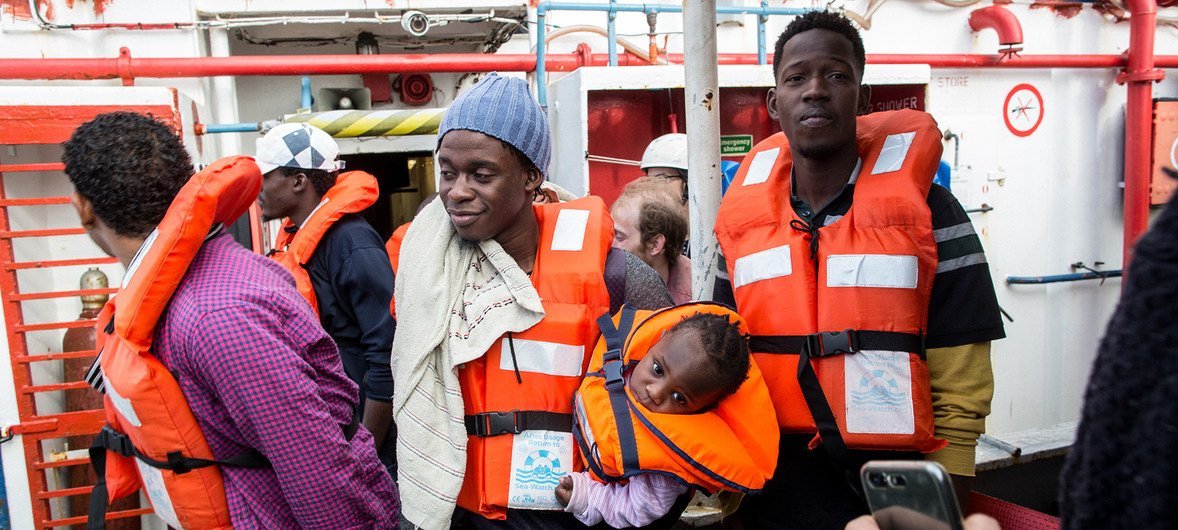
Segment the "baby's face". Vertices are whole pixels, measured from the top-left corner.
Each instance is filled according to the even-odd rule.
[[[712,375],[712,368],[702,348],[697,330],[687,329],[665,333],[634,368],[628,381],[627,385],[639,403],[652,412],[671,414],[693,414],[717,402],[721,397],[722,389],[716,384]]]

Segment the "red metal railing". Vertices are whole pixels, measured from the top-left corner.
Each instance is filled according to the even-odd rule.
[[[66,196],[10,198],[9,189],[21,179],[46,178],[47,173],[61,179],[62,163],[55,161],[0,164],[0,301],[3,305],[4,328],[8,341],[20,423],[11,427],[11,433],[19,435],[24,449],[34,524],[38,530],[86,523],[86,512],[80,509],[93,486],[76,481],[90,464],[89,459],[74,452],[83,442],[74,437],[68,453],[50,452],[43,441],[64,442],[74,436],[84,440],[98,432],[104,422],[101,410],[50,412],[38,408],[38,397],[55,393],[94,392],[84,380],[34,381],[33,365],[49,361],[82,363],[95,357],[95,350],[30,352],[29,334],[95,326],[93,319],[58,322],[27,322],[25,304],[32,301],[55,304],[70,304],[77,296],[113,293],[115,289],[21,290],[21,274],[43,275],[52,270],[70,267],[82,272],[82,267],[114,263],[114,258],[99,256],[60,259],[16,261],[15,239],[46,238],[86,233],[82,228],[14,229],[10,214],[10,208],[60,208],[71,201]],[[58,143],[62,138],[49,138],[20,126],[0,127],[0,146],[16,146]],[[129,519],[151,512],[151,508],[137,508],[111,511],[107,519]],[[0,107],[0,121],[13,118]],[[22,157],[40,150],[20,149]]]

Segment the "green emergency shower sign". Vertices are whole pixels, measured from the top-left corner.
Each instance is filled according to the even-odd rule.
[[[752,135],[722,135],[720,139],[720,152],[721,156],[730,156],[747,154],[753,148],[753,139]]]

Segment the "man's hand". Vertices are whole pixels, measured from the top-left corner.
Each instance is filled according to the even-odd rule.
[[[973,514],[965,519],[963,526],[965,530],[1000,530],[1000,526],[996,520],[988,516],[981,514]],[[872,515],[865,515],[853,520],[846,525],[845,530],[881,530],[881,526]],[[901,520],[893,518],[888,521],[894,523],[899,523],[899,526],[890,524],[887,526],[891,530],[915,530],[929,527],[919,523],[915,526],[904,526]]]
[[[555,489],[555,495],[558,501],[563,507],[567,507],[571,498],[573,487],[573,481],[571,476],[566,475],[560,479],[558,486]]]
[[[374,440],[374,444],[378,453],[382,447],[390,429],[393,419],[393,407],[391,402],[383,402],[368,398],[365,402],[362,419],[362,423],[365,427],[373,436]]]

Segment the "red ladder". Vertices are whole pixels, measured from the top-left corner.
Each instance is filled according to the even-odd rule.
[[[147,113],[172,125],[180,133],[181,119],[176,105],[110,106],[73,105],[41,106],[0,106],[0,295],[20,421],[4,434],[19,435],[24,449],[34,524],[38,530],[86,523],[86,513],[73,513],[54,519],[53,500],[89,495],[92,486],[60,487],[49,475],[64,476],[66,467],[89,466],[89,458],[72,451],[83,447],[69,447],[69,453],[48,451],[45,442],[60,443],[72,436],[92,437],[105,422],[101,410],[50,412],[39,409],[38,398],[64,392],[93,392],[84,380],[72,380],[49,384],[34,384],[34,364],[95,357],[96,351],[52,351],[53,340],[43,340],[51,345],[49,353],[36,353],[44,348],[30,348],[30,335],[53,336],[60,345],[60,330],[95,326],[95,320],[32,322],[26,321],[26,303],[37,303],[43,311],[49,303],[54,308],[76,308],[75,297],[112,292],[116,289],[58,289],[65,284],[62,279],[49,289],[22,288],[22,278],[28,285],[52,285],[53,270],[59,271],[59,276],[72,278],[67,286],[74,287],[85,267],[115,263],[114,258],[98,255],[66,259],[29,259],[18,261],[17,241],[43,241],[60,245],[62,237],[78,238],[86,233],[82,227],[13,227],[14,209],[56,208],[54,218],[42,210],[50,225],[62,215],[62,206],[70,203],[68,196],[13,197],[9,190],[30,188],[16,179],[39,179],[47,183],[64,183],[63,167],[55,146],[66,140],[76,127],[102,113],[121,109]],[[124,519],[151,513],[150,507],[108,512],[108,519]]]

